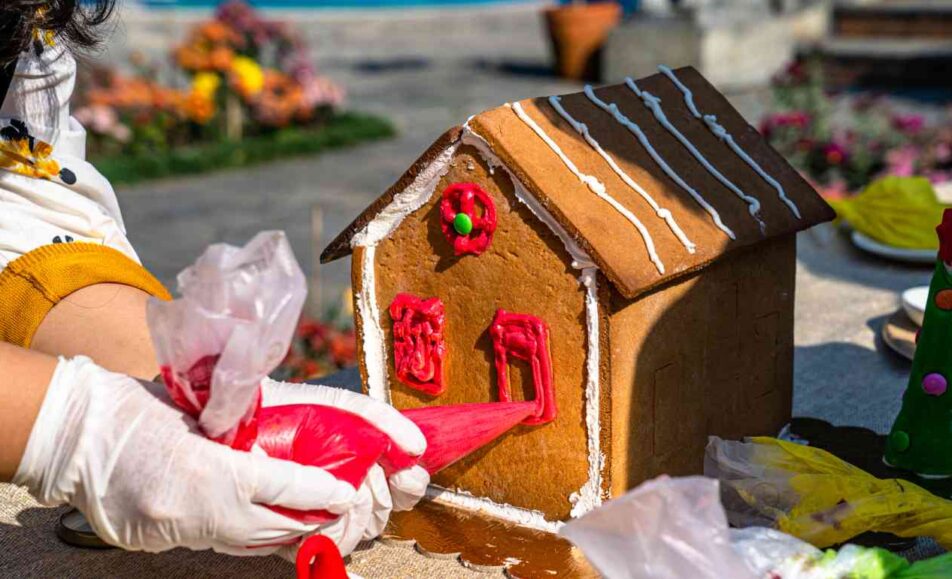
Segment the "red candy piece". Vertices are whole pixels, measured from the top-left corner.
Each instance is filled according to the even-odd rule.
[[[466,254],[479,255],[484,252],[491,242],[497,225],[495,207],[491,197],[479,185],[472,183],[452,183],[444,190],[440,204],[441,228],[445,236],[452,246],[457,256]],[[454,226],[458,213],[464,213],[472,220],[472,230],[465,235],[458,232]],[[482,207],[481,215],[476,213],[476,200]]]
[[[523,424],[532,425],[544,424],[555,420],[557,413],[549,348],[549,331],[546,323],[537,317],[523,314],[515,314],[499,309],[496,314],[490,329],[495,355],[495,362],[500,402],[511,402],[508,362],[509,356],[529,362],[532,372],[535,394],[536,410],[534,414],[525,420]]]
[[[408,294],[401,293],[396,296],[388,309],[393,320],[393,342],[395,371],[399,380],[412,388],[434,396],[442,394],[445,390],[443,374],[443,360],[446,350],[444,339],[445,310],[442,301],[437,298],[424,299]]]

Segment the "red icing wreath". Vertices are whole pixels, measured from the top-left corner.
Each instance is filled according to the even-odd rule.
[[[495,206],[490,196],[479,185],[472,183],[452,183],[443,192],[440,206],[442,231],[452,246],[457,256],[467,254],[479,255],[490,245],[497,224]],[[477,202],[481,207],[481,211],[477,211]]]

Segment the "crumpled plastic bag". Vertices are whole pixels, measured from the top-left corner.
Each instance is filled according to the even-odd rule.
[[[178,275],[179,299],[172,301],[149,300],[147,316],[157,356],[169,394],[177,404],[197,419],[204,434],[218,441],[247,451],[256,437],[255,415],[260,403],[259,383],[282,362],[288,350],[307,292],[305,279],[283,231],[260,232],[243,247],[220,244],[210,245],[194,264]]]
[[[941,498],[910,482],[898,479],[879,479],[821,449],[771,438],[754,438],[747,442],[727,441],[711,436],[705,458],[705,474],[722,482],[722,499],[729,521],[736,526],[758,525],[776,528],[821,547],[842,543],[866,531],[888,532],[901,537],[931,536],[946,549],[952,548],[952,501]]]
[[[560,534],[578,546],[594,566],[607,578],[632,578],[755,579],[755,575],[732,548],[726,515],[720,503],[718,481],[702,477],[671,478],[663,476],[647,482],[562,527]]]
[[[879,242],[895,247],[917,249],[938,249],[938,242],[934,232],[935,224],[941,222],[945,206],[938,201],[931,183],[928,179],[921,177],[888,176],[875,181],[859,194],[845,199],[828,201],[840,219],[844,219],[856,230]]]
[[[903,558],[882,549],[846,545],[839,551],[822,551],[806,542],[773,529],[759,527],[729,529],[725,512],[719,501],[719,481],[702,477],[671,478],[664,476],[645,483],[621,497],[612,500],[562,528],[560,534],[576,544],[602,575],[609,579],[651,579],[666,578],[716,579],[841,579],[847,577],[858,579],[937,579],[952,577],[952,553],[912,564]]]

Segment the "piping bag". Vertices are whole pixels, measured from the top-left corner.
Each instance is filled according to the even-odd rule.
[[[150,300],[146,312],[164,383],[172,400],[184,411],[196,419],[206,437],[241,451],[262,451],[272,457],[320,467],[357,488],[362,484],[370,467],[379,462],[388,475],[417,464],[433,474],[497,439],[508,430],[542,412],[538,401],[477,403],[404,410],[403,414],[420,428],[428,443],[426,452],[420,457],[406,455],[368,421],[337,408],[312,404],[296,404],[262,407],[260,385],[279,364],[288,350],[306,295],[306,281],[283,232],[261,232],[242,248],[215,243],[177,277],[180,298],[173,301]],[[318,534],[305,539],[298,552],[296,567],[299,579],[316,578],[335,579],[348,577],[341,556],[332,540]],[[324,511],[301,511],[278,507],[268,507],[284,515],[307,523],[318,524],[332,521],[337,517]]]

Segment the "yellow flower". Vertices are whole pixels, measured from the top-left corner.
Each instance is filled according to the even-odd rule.
[[[242,56],[237,56],[232,60],[231,67],[231,72],[233,76],[233,81],[236,85],[239,91],[245,96],[253,96],[258,94],[262,89],[264,85],[264,74],[260,66],[257,62],[250,58]]]
[[[192,92],[208,99],[212,99],[220,86],[221,80],[217,74],[209,72],[202,72],[195,75],[192,82]]]

